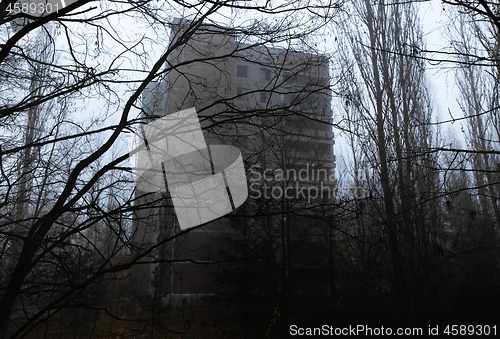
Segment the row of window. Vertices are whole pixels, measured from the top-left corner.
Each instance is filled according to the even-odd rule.
[[[287,82],[292,82],[297,83],[301,85],[312,84],[323,85],[327,85],[327,80],[323,78],[318,75],[309,76],[297,74],[293,74],[289,72],[285,72],[284,77]],[[249,78],[248,66],[244,65],[237,65],[237,77],[242,78]],[[261,68],[260,71],[260,80],[265,80],[269,81],[271,78],[271,69]]]
[[[295,83],[299,85],[315,85],[324,86],[328,85],[328,80],[324,78],[322,78],[319,74],[307,75],[298,74],[294,74],[290,72],[285,72],[283,76],[284,76],[285,81],[288,83]]]
[[[245,101],[249,99],[248,93],[251,91],[249,89],[242,87],[237,87],[237,95],[241,97],[238,98],[241,100],[245,100]],[[271,98],[271,93],[269,92],[260,92],[260,102],[265,103],[269,102]]]
[[[329,101],[326,99],[318,95],[310,95],[305,98],[300,98],[298,94],[292,93],[283,94],[283,101],[286,105],[299,104],[303,106],[307,106],[309,108],[322,109],[326,109]],[[249,99],[248,93],[251,91],[247,88],[241,87],[237,87],[237,91],[238,99],[245,101]],[[271,92],[267,92],[261,91],[259,95],[261,103],[266,103],[270,102],[272,94]]]
[[[248,78],[248,66],[242,65],[237,65],[237,77],[244,78]],[[269,81],[271,78],[271,71],[268,69],[262,68],[260,71],[260,79]]]

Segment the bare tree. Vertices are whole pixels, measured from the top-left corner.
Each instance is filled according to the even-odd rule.
[[[473,20],[474,16],[469,13],[465,13],[456,16],[455,24],[450,26],[449,35],[459,60],[463,62],[462,66],[457,66],[457,82],[461,96],[459,101],[466,119],[468,148],[472,151],[486,152],[496,149],[500,139],[498,124],[498,110],[499,106],[498,97],[498,50],[497,27],[486,22],[478,22]],[[477,153],[470,159],[472,168],[476,170],[473,174],[475,178],[475,186],[477,190],[482,215],[492,215],[495,223],[499,222],[500,212],[497,200],[499,195],[497,169],[498,156],[494,154],[482,153]],[[476,57],[491,58],[492,62],[490,66],[484,65],[473,65]]]
[[[376,5],[363,1],[355,4],[353,10],[357,12],[351,23],[364,29],[354,30],[347,24],[342,32],[347,35],[346,44],[350,47],[344,58],[351,77],[345,81],[341,91],[346,117],[351,126],[345,126],[354,133],[349,140],[355,154],[354,173],[364,172],[367,167],[372,168],[379,180],[369,180],[373,196],[380,199],[384,213],[374,216],[379,228],[387,234],[389,245],[394,288],[397,292],[400,305],[412,314],[415,299],[420,297],[422,287],[419,282],[426,268],[424,251],[428,251],[427,239],[433,231],[427,225],[433,203],[422,209],[429,197],[437,196],[439,177],[426,167],[437,161],[436,157],[426,154],[427,148],[435,143],[434,131],[424,123],[432,121],[432,109],[425,72],[425,65],[418,57],[419,51],[425,49],[416,8],[412,5],[381,1]],[[366,251],[361,242],[359,256],[366,259]],[[352,130],[353,121],[359,121],[362,127]],[[356,203],[357,215],[366,201]],[[361,232],[365,227],[362,223],[355,227]],[[385,242],[383,235],[374,241]],[[363,235],[361,239],[369,240],[372,236]],[[363,214],[375,213],[367,209]],[[367,286],[366,272],[363,285]]]
[[[2,169],[2,203],[1,207],[2,261],[9,260],[13,266],[2,278],[0,320],[2,332],[12,338],[22,337],[68,309],[77,310],[82,307],[98,319],[101,313],[119,318],[105,302],[106,280],[135,273],[132,268],[166,260],[157,249],[186,233],[181,231],[142,248],[130,241],[134,235],[131,225],[134,214],[164,200],[160,195],[142,204],[134,203],[139,200],[131,189],[133,182],[127,167],[128,151],[120,146],[122,136],[146,121],[140,114],[141,96],[149,84],[162,78],[184,65],[170,62],[174,51],[188,43],[195,32],[205,27],[218,27],[217,16],[233,11],[234,15],[253,13],[261,17],[261,21],[244,22],[233,29],[233,34],[240,36],[254,46],[261,46],[269,42],[280,43],[293,42],[314,33],[328,21],[329,11],[337,9],[336,4],[327,2],[310,4],[300,1],[277,5],[211,1],[192,5],[181,1],[160,4],[152,1],[108,2],[79,1],[70,3],[56,12],[35,16],[25,12],[15,13],[11,11],[16,1],[2,1],[0,5],[3,28],[19,18],[31,19],[21,28],[8,37],[8,28],[2,31],[3,46],[0,55],[2,78],[18,79],[12,83],[1,82],[9,95],[4,96],[0,108],[1,125],[8,131],[0,153]],[[173,37],[168,24],[176,16],[186,17],[186,28]],[[37,45],[46,52],[39,54],[33,53],[36,48],[25,43],[37,31],[45,32],[45,39]],[[85,112],[84,107],[95,102],[99,104],[94,115],[84,118],[76,116]],[[124,30],[131,22],[146,29],[142,36]],[[55,107],[50,118],[43,118],[50,105]],[[206,62],[212,59],[202,57],[187,63]],[[223,98],[229,108],[234,96]],[[239,49],[224,51],[228,57]],[[85,318],[75,312],[74,319]],[[76,106],[69,106],[69,96]],[[188,79],[193,86],[197,81]],[[248,47],[238,47],[244,52]]]

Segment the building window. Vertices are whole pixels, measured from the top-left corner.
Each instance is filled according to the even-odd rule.
[[[265,80],[269,81],[271,77],[271,71],[268,69],[262,68],[260,71],[260,78],[261,80]]]
[[[261,103],[265,103],[269,102],[271,97],[271,93],[269,92],[260,92],[260,101]]]
[[[237,87],[237,95],[240,97],[237,97],[241,100],[248,100],[248,94],[245,94],[249,92],[250,91],[246,88],[241,87]]]
[[[273,118],[271,117],[261,117],[260,119],[260,123],[265,126],[272,126],[273,124]]]
[[[317,108],[321,110],[325,110],[327,107],[327,100],[321,97],[315,97],[314,100],[314,104],[313,102],[314,108]]]
[[[248,66],[241,65],[237,65],[237,77],[248,78]]]
[[[287,93],[283,94],[283,99],[284,103],[288,106],[289,105],[296,104],[298,99],[298,95],[294,93]]]
[[[290,105],[290,95],[288,94],[283,94],[282,96],[284,104],[286,105]]]

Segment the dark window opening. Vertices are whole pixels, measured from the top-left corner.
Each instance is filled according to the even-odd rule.
[[[263,67],[260,72],[260,78],[261,80],[265,80],[269,81],[271,78],[271,71],[268,69],[264,69]]]
[[[269,92],[260,92],[260,102],[265,103],[269,102],[271,97],[271,93]]]
[[[240,100],[248,100],[248,94],[245,94],[249,92],[250,91],[246,88],[241,87],[237,87],[237,95],[238,95]]]
[[[248,67],[243,65],[237,65],[237,77],[247,78],[248,76]]]

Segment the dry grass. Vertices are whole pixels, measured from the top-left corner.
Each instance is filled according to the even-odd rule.
[[[114,339],[161,338],[206,339],[239,338],[243,337],[241,329],[241,318],[236,314],[234,309],[223,307],[212,307],[206,306],[177,308],[169,310],[163,310],[163,317],[157,314],[153,317],[152,312],[146,312],[138,306],[128,307],[127,312],[121,312],[120,319],[109,316],[103,312],[97,313],[82,309],[78,310],[67,310],[55,316],[46,323],[39,326],[25,337],[29,339],[50,338],[70,339],[91,338]],[[22,322],[14,321],[11,327],[11,333]],[[147,319],[144,321],[134,321],[134,319]]]

